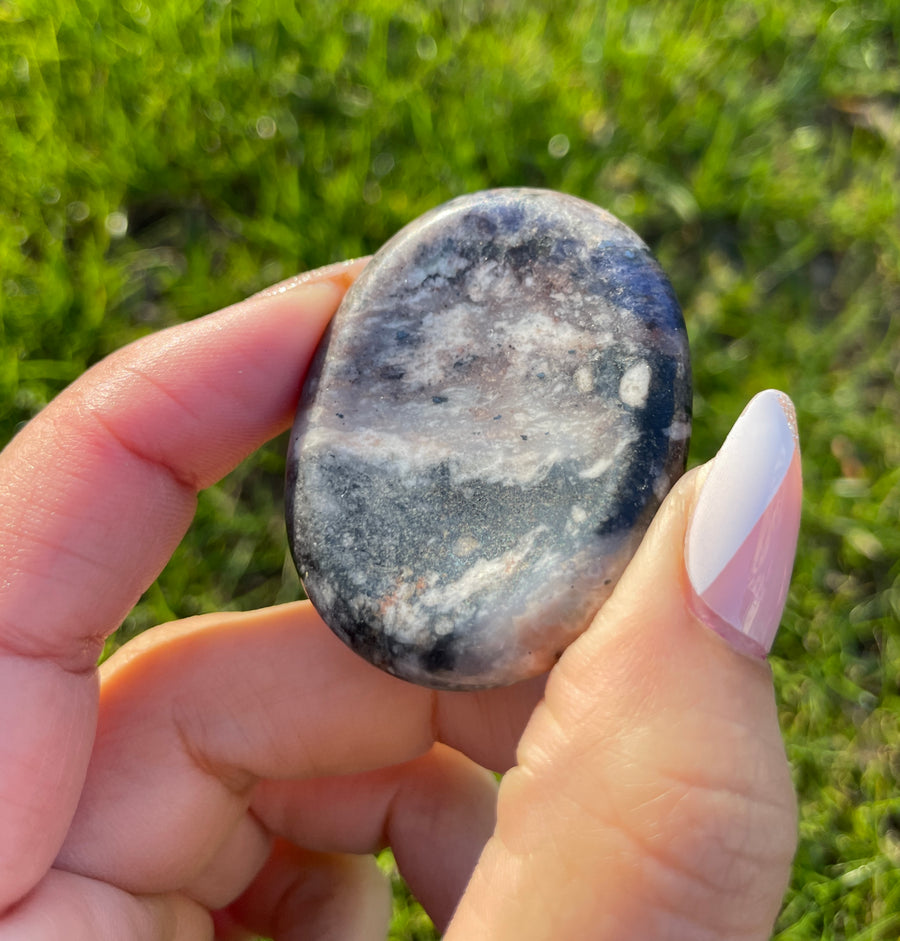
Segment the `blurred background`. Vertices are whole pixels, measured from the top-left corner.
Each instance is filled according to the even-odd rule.
[[[613,210],[651,245],[675,285],[691,335],[696,385],[692,464],[709,459],[752,394],[773,385],[796,401],[804,452],[805,508],[794,582],[773,656],[781,717],[801,802],[801,843],[777,939],[896,939],[900,933],[900,429],[900,215],[900,6],[893,0],[578,2],[494,0],[325,0],[237,2],[213,0],[0,0],[0,444],[91,363],[133,338],[229,304],[294,272],[373,251],[407,221],[454,195],[492,186],[525,184],[568,191]],[[201,496],[196,526],[110,645],[160,621],[215,609],[249,608],[299,597],[300,585],[286,552],[282,495],[285,443],[282,437]],[[395,939],[434,939],[432,927],[396,879]]]

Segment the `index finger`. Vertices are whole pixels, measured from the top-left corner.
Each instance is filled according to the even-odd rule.
[[[102,643],[161,570],[191,521],[198,491],[224,475],[256,447],[288,426],[305,371],[326,325],[364,261],[329,267],[209,316],[140,340],[99,363],[57,398],[15,438],[0,456],[0,730],[0,912],[29,890],[52,862],[69,824],[84,780],[96,722],[97,686],[94,668]]]

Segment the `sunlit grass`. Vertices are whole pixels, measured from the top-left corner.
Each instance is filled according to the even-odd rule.
[[[127,0],[0,0],[0,437],[4,441],[86,366],[136,336],[222,306],[294,271],[370,251],[422,210],[462,192],[495,185],[526,184],[568,190],[614,210],[650,243],[674,281],[689,323],[696,373],[694,463],[710,457],[751,394],[776,385],[795,398],[803,440],[806,500],[795,580],[773,658],[781,715],[801,800],[801,844],[778,938],[885,939],[900,936],[900,630],[900,473],[898,148],[900,144],[900,8],[890,2],[745,0],[654,4],[486,0],[413,3],[267,0],[258,4]],[[281,439],[201,497],[196,524],[170,565],[125,623],[118,641],[160,620],[217,608],[248,608],[294,597],[300,588],[285,551],[281,497],[284,443]],[[395,938],[432,938],[431,929],[399,888]]]

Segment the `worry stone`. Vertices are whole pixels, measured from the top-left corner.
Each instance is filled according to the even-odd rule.
[[[508,684],[548,670],[606,600],[664,496],[683,470],[690,428],[691,379],[685,326],[673,289],[643,242],[614,216],[581,199],[549,191],[519,188],[490,190],[455,199],[412,222],[383,246],[348,292],[317,352],[304,386],[290,446],[287,499],[289,542],[306,594],[332,630],[362,657],[398,677],[437,689],[472,689]]]

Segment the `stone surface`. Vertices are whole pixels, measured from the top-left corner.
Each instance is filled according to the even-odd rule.
[[[507,684],[549,669],[607,598],[662,499],[683,469],[690,427],[690,365],[682,315],[668,281],[638,236],[611,215],[575,197],[540,190],[508,189],[472,194],[436,208],[402,230],[379,251],[347,295],[324,339],[306,381],[289,450],[288,535],[306,593],[335,633],[370,662],[398,676],[430,687],[463,689]]]

